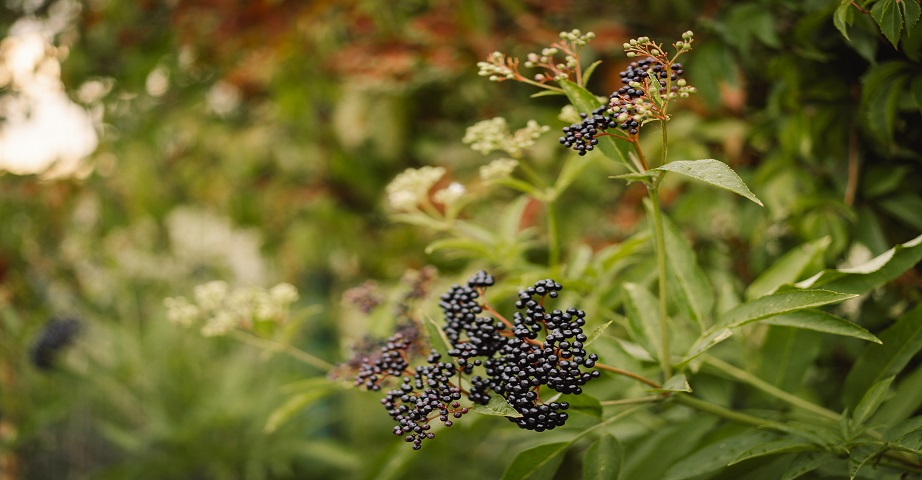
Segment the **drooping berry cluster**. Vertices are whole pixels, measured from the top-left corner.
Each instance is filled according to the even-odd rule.
[[[65,348],[71,344],[81,329],[81,325],[78,319],[65,317],[63,318],[53,318],[46,323],[38,338],[34,342],[31,349],[31,355],[33,364],[40,369],[47,370],[51,369],[54,365],[54,361],[59,351]]]
[[[389,378],[400,380],[399,387],[388,390],[381,402],[396,423],[393,433],[402,437],[416,449],[421,448],[422,441],[435,438],[431,423],[436,419],[446,427],[471,410],[460,402],[465,398],[476,404],[488,404],[492,395],[499,395],[520,415],[508,418],[522,428],[537,431],[551,430],[567,422],[569,404],[563,401],[543,402],[540,397],[543,388],[563,394],[581,394],[583,385],[600,374],[594,367],[597,355],[585,353],[584,344],[588,340],[582,329],[585,324],[585,312],[573,308],[547,311],[544,306],[545,298],[556,298],[562,286],[552,280],[543,280],[520,292],[512,322],[504,318],[483,301],[485,290],[494,284],[494,277],[480,270],[465,285],[454,285],[441,297],[440,306],[444,314],[443,334],[448,341],[448,362],[433,349],[423,365],[413,366],[412,359],[420,353],[416,324],[407,325],[369,353],[359,355],[347,364],[355,371],[354,385],[378,392]],[[481,374],[470,377],[470,389],[462,390],[462,375],[474,375],[475,367]]]
[[[493,277],[480,270],[464,285],[455,285],[447,292],[441,296],[440,306],[445,316],[443,330],[450,343],[449,355],[458,359],[458,364],[465,373],[471,373],[474,366],[479,366],[480,361],[474,357],[491,357],[501,348],[505,338],[498,333],[507,327],[490,316],[479,316],[484,310],[477,301],[481,294],[477,292],[495,284]]]
[[[364,386],[367,390],[376,391],[381,389],[380,383],[390,377],[402,377],[410,366],[408,358],[411,352],[415,347],[418,334],[417,329],[410,325],[402,327],[374,351],[370,353],[359,353],[349,363],[357,369],[354,381],[354,386]]]
[[[469,412],[468,407],[462,407],[459,401],[462,397],[462,389],[451,382],[451,378],[456,372],[456,365],[441,361],[441,356],[433,350],[427,360],[427,365],[417,367],[412,375],[404,376],[400,389],[389,390],[381,402],[397,424],[392,430],[395,435],[404,436],[405,441],[413,444],[413,449],[417,450],[421,448],[421,441],[428,439],[432,439],[436,436],[431,430],[430,421],[437,417],[446,428],[453,424],[451,417],[456,419]]]
[[[688,86],[684,78],[684,67],[675,61],[676,57],[690,50],[693,37],[692,32],[685,32],[682,40],[673,44],[676,50],[675,56],[669,57],[660,45],[653,42],[645,36],[623,44],[628,56],[643,58],[629,64],[619,75],[623,84],[617,91],[610,94],[607,104],[588,113],[581,113],[582,121],[563,128],[563,135],[559,140],[561,144],[576,151],[581,155],[593,150],[598,143],[598,135],[617,135],[606,131],[618,128],[633,141],[643,123],[652,120],[667,121],[666,106],[669,100],[679,97],[686,97],[695,92],[694,87]]]
[[[580,115],[583,119],[580,123],[571,125],[562,129],[564,135],[559,138],[560,143],[566,147],[574,149],[580,155],[584,155],[588,152],[593,150],[598,143],[598,136],[610,129],[616,128],[618,125],[617,121],[607,114],[608,106],[604,105],[590,112],[592,114],[581,113]]]
[[[587,338],[582,329],[585,324],[585,312],[575,309],[547,311],[543,305],[545,297],[555,298],[563,286],[549,279],[537,282],[534,286],[520,292],[512,330],[514,336],[507,339],[498,356],[485,361],[486,378],[474,377],[471,381],[473,390],[477,392],[479,399],[489,399],[488,389],[501,395],[522,417],[508,417],[521,428],[539,431],[550,430],[565,423],[569,415],[563,411],[570,407],[566,402],[542,403],[538,395],[543,386],[564,394],[581,394],[583,385],[601,374],[598,370],[582,370],[581,368],[591,369],[598,358],[595,354],[587,354],[583,347]],[[541,335],[545,336],[543,342],[536,339]]]

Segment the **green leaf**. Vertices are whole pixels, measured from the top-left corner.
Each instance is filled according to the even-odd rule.
[[[746,460],[763,456],[772,455],[783,453],[800,452],[814,451],[819,450],[819,446],[810,442],[805,442],[803,439],[787,437],[761,443],[739,454],[729,465],[732,465]]]
[[[678,369],[684,368],[689,362],[730,337],[733,335],[733,331],[725,328],[722,328],[703,335],[696,341],[676,367]]]
[[[802,476],[820,467],[834,462],[838,462],[839,458],[834,454],[826,452],[807,452],[796,455],[789,465],[785,473],[779,480],[793,480]]]
[[[642,442],[632,446],[630,455],[626,456],[622,476],[627,479],[663,479],[667,470],[671,471],[670,465],[683,462],[686,457],[698,448],[699,442],[709,434],[718,422],[716,417],[708,415],[693,415],[687,420],[678,423],[674,420],[665,423],[657,427],[652,433],[645,436]]]
[[[597,424],[602,420],[602,409],[600,401],[596,398],[590,395],[584,393],[579,395],[564,395],[554,401],[563,401],[567,402],[571,405],[567,411],[569,415],[566,427],[584,429]]]
[[[430,316],[426,315],[424,322],[428,334],[430,346],[436,350],[444,358],[449,358],[447,353],[451,348],[450,343],[440,325]]]
[[[720,318],[719,327],[734,328],[773,316],[821,306],[842,301],[857,296],[853,294],[848,294],[825,290],[789,290],[768,295],[742,304],[726,312]]]
[[[663,100],[659,92],[662,87],[662,85],[657,78],[656,74],[653,70],[648,70],[647,75],[648,73],[649,85],[650,86],[649,90],[653,92],[653,98],[654,102],[657,107],[662,107],[663,103]]]
[[[779,327],[769,327],[759,346],[758,365],[756,376],[785,391],[796,391],[803,383],[803,378],[810,370],[820,352],[821,344],[818,340],[818,334],[799,329]]]
[[[472,409],[473,412],[484,415],[510,417],[516,418],[524,416],[517,411],[507,402],[503,396],[496,394],[490,397],[487,405],[475,404]]]
[[[896,385],[892,398],[885,403],[875,415],[873,420],[875,424],[888,425],[900,425],[904,424],[902,421],[908,418],[922,406],[922,395],[918,395],[918,392],[922,391],[922,367],[916,369],[907,376],[901,376],[901,380]]]
[[[922,259],[922,234],[914,239],[891,249],[863,264],[847,268],[825,270],[795,285],[800,288],[808,288],[821,287],[825,289],[845,293],[864,294],[886,283],[912,268]]]
[[[910,91],[915,104],[920,113],[922,113],[922,76],[914,76],[911,82],[910,87]]]
[[[475,239],[465,238],[448,238],[437,240],[429,244],[425,249],[425,254],[431,254],[443,250],[450,250],[457,254],[466,252],[471,256],[489,256],[492,252],[484,243]]]
[[[545,89],[531,95],[530,94],[530,98],[536,98],[548,96],[563,96],[565,95],[562,91]]]
[[[685,375],[680,373],[671,377],[664,382],[661,388],[651,390],[653,391],[658,392],[691,392],[692,390]]]
[[[777,434],[764,431],[748,431],[741,434],[720,439],[698,450],[674,464],[665,473],[662,480],[682,480],[699,476],[724,468],[742,453],[764,443],[769,442],[777,438]]]
[[[269,416],[263,428],[263,433],[270,434],[300,411],[326,396],[332,390],[328,383],[327,387],[320,387],[297,394],[289,397],[287,401],[273,411]]]
[[[852,413],[852,419],[855,426],[863,425],[877,410],[884,401],[896,376],[890,376],[880,380],[870,387],[859,402]]]
[[[559,84],[566,94],[571,103],[577,110],[584,113],[589,113],[603,104],[595,95],[584,88],[574,83],[567,80],[560,80]],[[611,160],[621,163],[625,165],[630,165],[629,155],[628,153],[631,149],[631,144],[625,140],[617,140],[610,136],[600,137],[597,148],[604,155]]]
[[[850,41],[847,30],[848,27],[851,26],[854,20],[854,8],[851,4],[851,0],[844,0],[836,9],[833,17],[834,25],[846,39]]]
[[[922,198],[918,195],[909,192],[905,192],[900,194],[887,197],[877,202],[880,207],[889,214],[900,220],[907,225],[912,227],[918,231],[922,231]]]
[[[881,340],[862,327],[841,317],[819,310],[802,310],[796,312],[774,316],[763,320],[762,323],[773,325],[785,326],[856,338],[880,344]]]
[[[539,197],[542,193],[533,185],[520,179],[509,177],[504,178],[499,178],[490,180],[490,184],[505,186],[535,197]]]
[[[658,317],[658,310],[657,299],[644,287],[630,282],[624,284],[624,303],[628,320],[629,330],[634,341],[641,346],[657,360],[662,357]]]
[[[583,467],[583,480],[613,480],[618,479],[624,459],[624,453],[623,448],[616,438],[609,434],[605,434],[588,448],[584,454]]]
[[[707,183],[712,185],[738,194],[762,206],[762,202],[754,195],[736,173],[726,163],[713,159],[703,159],[687,161],[673,161],[652,170],[675,172]]]
[[[597,60],[587,67],[583,72],[582,78],[582,82],[584,85],[588,84],[589,79],[595,70],[602,62],[602,60]]]
[[[542,445],[528,449],[518,454],[507,467],[502,476],[502,480],[552,480],[562,461],[565,453],[569,446],[570,442],[562,442]]]
[[[922,348],[922,304],[904,315],[879,335],[882,345],[869,345],[858,358],[846,378],[844,385],[843,401],[848,408],[854,409],[858,402],[873,385],[888,377],[899,374],[908,363]]]
[[[707,277],[698,265],[696,256],[690,245],[677,227],[667,216],[663,215],[664,239],[667,262],[676,278],[692,319],[703,329],[711,323],[711,313],[714,302],[714,292]]]
[[[781,285],[793,283],[799,279],[809,267],[822,257],[831,242],[830,236],[822,238],[793,248],[777,260],[767,269],[754,280],[746,290],[745,295],[747,299],[753,299],[775,292]]]
[[[575,154],[568,156],[554,184],[553,190],[553,194],[556,198],[563,194],[576,179],[579,174],[583,172],[588,165],[592,163],[595,157],[587,155],[582,156]]]
[[[879,26],[885,37],[890,41],[895,49],[899,41],[903,22],[899,8],[895,0],[880,0],[871,7],[871,16]]]
[[[604,332],[614,321],[609,321],[604,324],[598,327],[591,332],[587,337],[587,341],[582,343],[587,346],[600,337]]]
[[[911,32],[922,14],[922,10],[917,0],[902,0],[900,3],[902,10],[907,35],[911,34]]]
[[[856,477],[859,471],[866,463],[879,455],[886,447],[878,443],[873,444],[865,444],[852,448],[849,454],[848,464],[849,472],[849,480],[854,480]]]
[[[641,173],[630,173],[611,176],[609,178],[626,180],[628,184],[636,182],[649,182],[658,175],[649,171],[648,171]]]
[[[880,63],[868,69],[867,73],[862,78],[862,109],[869,123],[868,128],[876,135],[886,142],[892,141],[895,122],[897,114],[903,95],[903,89],[912,74],[912,66],[907,62],[895,60]]]

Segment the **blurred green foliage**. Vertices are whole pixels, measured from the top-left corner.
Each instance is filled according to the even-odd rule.
[[[869,13],[833,0],[582,2],[517,0],[441,2],[299,1],[67,2],[5,2],[0,16],[4,33],[21,17],[53,18],[65,3],[78,9],[56,36],[64,85],[72,98],[102,112],[100,146],[88,161],[94,169],[84,178],[47,180],[37,176],[0,176],[0,478],[168,478],[498,478],[515,453],[566,434],[548,433],[539,439],[493,418],[468,419],[417,455],[392,436],[377,398],[344,388],[311,404],[269,434],[262,427],[285,398],[285,385],[322,374],[293,360],[221,339],[204,339],[166,323],[162,300],[215,278],[241,284],[291,282],[301,291],[300,309],[321,304],[323,313],[308,318],[292,342],[331,363],[348,359],[350,346],[368,332],[385,336],[395,320],[393,310],[368,317],[341,303],[342,292],[371,278],[393,286],[407,269],[436,264],[444,287],[474,267],[505,268],[500,257],[484,261],[424,250],[439,235],[390,221],[383,190],[406,167],[442,165],[452,180],[472,179],[489,160],[461,143],[467,125],[500,115],[517,127],[532,119],[558,130],[561,97],[528,98],[529,91],[513,84],[492,85],[477,76],[475,64],[495,49],[520,54],[574,27],[597,33],[588,58],[605,60],[589,84],[595,93],[619,87],[622,41],[640,35],[673,39],[693,28],[697,44],[684,62],[699,93],[670,123],[671,159],[719,158],[733,166],[766,204],[766,209],[692,184],[666,182],[665,209],[693,240],[695,252],[716,288],[720,311],[739,303],[744,288],[794,246],[829,237],[804,272],[815,272],[844,258],[856,264],[922,232],[922,143],[922,44],[920,31],[879,22],[887,1],[861,2]],[[623,282],[647,283],[654,269],[648,258],[630,256],[646,248],[642,190],[606,178],[624,172],[614,165],[593,160],[557,202],[564,273],[578,292],[594,291],[583,307],[604,321],[621,319]],[[624,467],[638,478],[656,478],[684,453],[666,438],[682,438],[688,450],[734,433],[672,412],[673,417],[640,416],[617,427],[619,437],[633,439],[637,454]],[[825,377],[841,378],[863,349],[862,343],[802,335],[792,340],[771,329],[764,341],[803,346],[803,358],[789,359],[810,375],[776,377],[778,387],[800,389],[838,407],[839,388],[805,388]],[[917,266],[843,315],[876,333],[920,300],[922,277]],[[49,317],[63,313],[79,316],[86,327],[52,372],[39,370],[29,363],[29,350]],[[522,225],[543,225],[536,205],[514,205],[512,193],[496,190],[472,207],[471,217],[492,219],[517,206]],[[529,160],[537,176],[552,184],[565,153],[551,133],[540,139]],[[513,272],[519,279],[538,277],[549,253],[541,235],[519,253],[531,267]],[[705,370],[696,386],[705,398],[728,400],[736,394]],[[614,341],[602,353],[609,363],[641,367]],[[81,101],[80,89],[94,82],[107,88],[100,97]],[[757,371],[771,370],[772,359],[747,359]],[[608,379],[601,390],[623,391],[624,380]],[[897,382],[909,388],[918,383],[916,369]],[[656,156],[656,137],[645,149]],[[910,401],[907,416],[920,406]]]

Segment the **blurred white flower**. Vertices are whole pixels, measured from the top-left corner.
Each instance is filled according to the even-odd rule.
[[[179,297],[174,298],[168,298],[164,299],[164,305],[167,310],[167,318],[170,322],[181,326],[188,327],[194,324],[199,320],[200,311],[198,307],[190,303],[185,298]]]
[[[480,176],[482,180],[487,181],[505,178],[510,176],[519,163],[518,161],[510,158],[503,158],[492,161],[490,164],[480,167]]]
[[[444,205],[449,206],[454,204],[463,197],[466,192],[466,188],[461,184],[453,181],[449,186],[436,192],[433,196],[434,200]]]
[[[540,135],[550,130],[550,126],[542,126],[533,120],[529,120],[524,128],[518,130],[511,134],[505,118],[497,117],[492,119],[479,122],[467,129],[462,141],[471,145],[472,149],[485,155],[498,150],[504,151],[514,158],[520,157],[524,149],[532,146]]]
[[[216,310],[223,304],[229,289],[227,283],[223,281],[214,281],[199,285],[194,288],[194,296],[198,304],[203,310],[208,311]]]
[[[408,210],[420,203],[428,194],[429,189],[444,176],[446,170],[442,167],[425,166],[418,169],[408,169],[396,176],[386,188],[388,201],[393,208],[399,210]]]

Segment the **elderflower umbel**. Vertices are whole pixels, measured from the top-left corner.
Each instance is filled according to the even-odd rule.
[[[413,208],[421,202],[428,194],[429,189],[445,174],[445,169],[441,167],[424,166],[418,169],[408,169],[396,176],[386,188],[387,197],[391,207],[397,210],[408,210]]]
[[[514,158],[521,156],[523,150],[534,145],[536,139],[543,133],[549,131],[550,127],[541,125],[533,120],[529,120],[524,128],[517,130],[514,134],[510,133],[506,120],[502,117],[497,117],[492,119],[479,122],[472,126],[468,127],[462,142],[470,144],[472,149],[485,155],[497,150],[504,151]]]
[[[481,179],[485,181],[496,180],[509,177],[519,163],[517,160],[509,158],[501,158],[493,161],[487,165],[481,166],[479,171]]]
[[[287,320],[290,306],[298,299],[298,293],[294,286],[286,283],[281,283],[269,289],[254,287],[244,287],[231,290],[224,281],[213,281],[194,287],[194,303],[181,296],[164,299],[168,321],[187,327],[203,321],[200,331],[203,336],[213,336],[224,335],[238,327],[249,328],[257,321],[283,322]]]

